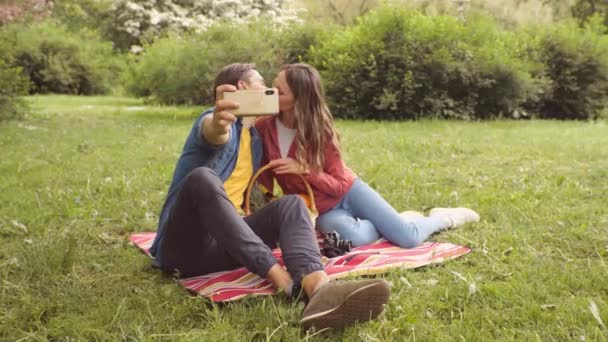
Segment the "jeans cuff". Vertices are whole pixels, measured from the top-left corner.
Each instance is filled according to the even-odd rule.
[[[323,271],[324,267],[322,263],[318,262],[319,263],[311,263],[301,267],[296,270],[288,270],[292,276],[294,284],[299,284],[304,277],[309,274],[318,271]]]
[[[256,258],[256,264],[255,268],[254,273],[263,278],[265,278],[267,275],[270,269],[276,264],[278,264],[278,261],[271,253],[263,257],[260,257]]]

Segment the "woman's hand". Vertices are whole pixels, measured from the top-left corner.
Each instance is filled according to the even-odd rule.
[[[269,162],[269,164],[273,170],[276,174],[289,174],[304,175],[308,175],[310,172],[307,166],[302,164],[296,160],[291,158],[284,158],[280,159],[276,159]]]

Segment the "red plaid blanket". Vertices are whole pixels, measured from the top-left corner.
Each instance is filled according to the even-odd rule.
[[[357,275],[366,275],[383,273],[396,268],[415,268],[456,258],[470,252],[470,248],[449,243],[428,242],[411,249],[402,249],[382,239],[370,244],[355,248],[347,254],[329,259],[324,259],[325,269],[330,278],[334,279]],[[271,295],[276,291],[268,281],[250,272],[245,267],[233,270],[213,273],[196,277],[178,279],[179,283],[189,291],[195,294],[206,297],[216,302],[233,301],[251,295]],[[147,255],[156,234],[152,232],[132,234],[128,240]],[[278,260],[282,262],[280,249],[274,249],[273,253]]]

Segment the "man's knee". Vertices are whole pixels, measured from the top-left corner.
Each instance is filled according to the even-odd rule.
[[[313,226],[310,215],[304,200],[299,195],[285,195],[274,201],[269,204],[274,206],[273,212],[278,218],[289,226],[291,227],[293,222],[300,222],[300,220],[306,220],[308,225]],[[297,227],[297,225],[292,226]]]
[[[191,171],[185,178],[183,186],[198,191],[202,191],[206,190],[213,189],[222,185],[221,179],[219,177],[216,172],[209,168],[205,167],[198,167]]]
[[[282,208],[292,210],[299,210],[306,211],[307,207],[305,202],[300,195],[285,195],[278,199],[278,203]]]

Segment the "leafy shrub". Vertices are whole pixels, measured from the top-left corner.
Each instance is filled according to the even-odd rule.
[[[607,104],[608,96],[608,36],[600,34],[604,27],[590,25],[584,28],[577,27],[574,23],[565,23],[546,29],[541,39],[540,55],[539,57],[546,67],[546,74],[551,83],[548,90],[541,100],[539,105],[540,117],[545,118],[568,119],[593,119],[598,117]]]
[[[468,15],[466,22],[447,15],[429,16],[410,9],[384,6],[361,18],[355,25],[348,27],[321,26],[313,24],[293,25],[280,32],[259,22],[244,24],[224,23],[210,27],[207,31],[174,37],[166,37],[146,46],[143,55],[132,56],[131,67],[125,75],[125,82],[130,93],[170,104],[200,104],[213,102],[211,86],[216,73],[224,65],[234,62],[254,62],[269,81],[281,64],[302,61],[313,64],[321,71],[335,116],[343,118],[382,119],[415,119],[423,117],[482,119],[536,115],[546,118],[584,119],[597,117],[607,100],[607,36],[602,36],[601,22],[594,23],[593,18],[587,28],[578,28],[573,24],[562,24],[541,29],[531,26],[508,31],[486,15]]]
[[[13,58],[13,66],[22,68],[24,73],[31,80],[32,86],[30,90],[33,93],[96,94],[108,92],[113,85],[114,78],[119,74],[120,64],[113,54],[111,43],[101,43],[95,34],[88,32],[77,34],[71,33],[61,27],[49,22],[37,24],[17,24],[9,26],[3,30],[0,39],[13,47],[9,50]]]
[[[208,104],[213,102],[212,87],[215,76],[222,66],[235,62],[253,62],[269,84],[282,64],[303,61],[308,61],[310,48],[332,30],[333,26],[306,25],[295,23],[280,30],[261,22],[238,24],[225,22],[211,27],[205,32],[177,37],[166,37],[146,46],[143,53],[138,56],[131,56],[131,66],[125,74],[124,79],[128,93],[141,97],[149,97],[166,104]]]
[[[213,84],[216,74],[223,66],[235,62],[255,62],[259,72],[269,80],[282,60],[275,55],[276,47],[275,32],[260,23],[238,26],[227,23],[211,27],[207,32],[179,37],[169,37],[161,39],[150,45],[145,47],[145,53],[133,58],[132,64],[125,76],[126,89],[132,94],[138,96],[149,96],[163,104],[208,104],[213,102]]]
[[[599,0],[576,0],[575,4],[572,6],[571,11],[574,18],[575,18],[582,24],[588,23],[595,16],[598,21],[602,24],[602,31],[608,34],[608,2]]]
[[[284,63],[309,62],[310,58],[309,53],[311,48],[327,37],[330,33],[335,31],[338,27],[331,24],[322,24],[310,22],[304,23],[295,23],[285,27],[277,32],[277,44],[278,49],[276,53],[281,61]]]
[[[53,18],[65,26],[69,30],[76,33],[84,28],[91,30],[100,30],[100,33],[105,33],[106,27],[110,25],[111,16],[110,9],[115,0],[61,0],[54,3],[52,14]]]
[[[492,21],[481,16],[468,22],[464,36],[465,42],[474,55],[467,67],[474,76],[472,83],[464,84],[457,84],[451,89],[464,89],[474,98],[470,101],[473,105],[473,118],[486,119],[497,117],[513,117],[530,116],[526,112],[527,104],[537,99],[546,91],[547,83],[543,75],[544,66],[533,58],[538,54],[538,43],[536,38],[520,30],[512,31],[504,31]]]
[[[11,119],[20,118],[26,110],[26,105],[19,97],[27,94],[29,84],[26,78],[22,74],[20,68],[11,67],[10,57],[8,54],[8,48],[4,43],[0,41],[0,121]]]
[[[529,73],[536,67],[525,58],[526,47],[515,33],[502,30],[491,19],[484,17],[470,18],[465,25],[456,18],[448,16],[426,16],[416,11],[386,6],[362,18],[356,25],[333,34],[311,49],[311,59],[323,74],[336,117],[374,119],[414,119],[424,116],[433,116],[471,119],[496,117],[510,114],[521,106],[525,99],[538,91],[538,86]]]

